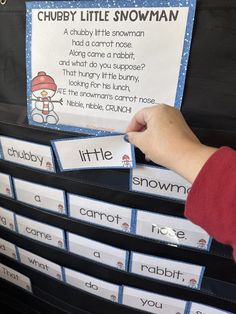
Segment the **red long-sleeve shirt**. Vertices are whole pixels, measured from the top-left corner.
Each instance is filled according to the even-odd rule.
[[[193,184],[185,205],[185,216],[194,223],[200,226],[204,229],[214,238],[218,241],[232,246],[234,259],[236,262],[236,151],[227,147],[222,147],[213,154],[204,165]]]

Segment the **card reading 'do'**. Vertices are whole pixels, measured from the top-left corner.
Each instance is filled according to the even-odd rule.
[[[121,287],[115,284],[110,283],[88,275],[66,268],[65,269],[65,279],[67,283],[74,286],[78,288],[99,296],[106,299],[110,300],[114,302],[118,302],[120,297]]]
[[[61,171],[78,170],[94,168],[134,168],[136,164],[134,154],[134,146],[124,141],[123,135],[116,135],[114,136],[92,137],[58,140],[52,141],[52,145],[56,155],[59,166]]]

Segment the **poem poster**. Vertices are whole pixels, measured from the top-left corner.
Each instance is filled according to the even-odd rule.
[[[195,0],[152,0],[142,1],[138,0],[124,1],[88,1],[37,1],[27,3],[27,18],[26,41],[28,120],[30,124],[62,130],[80,132],[97,135],[106,132],[123,133],[132,116],[141,108],[159,103],[166,103],[179,108],[181,104],[190,48],[195,8]]]

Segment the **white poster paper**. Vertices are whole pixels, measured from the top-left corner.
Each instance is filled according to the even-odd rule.
[[[65,246],[64,231],[58,228],[51,226],[47,224],[41,223],[25,217],[18,215],[16,215],[17,224],[18,230],[19,233],[25,236],[44,243],[63,249],[65,249]]]
[[[189,314],[234,314],[230,312],[229,312],[209,306],[197,303],[191,303]]]
[[[62,271],[62,267],[57,264],[39,256],[23,249],[18,247],[19,256],[21,263],[22,263],[28,266],[48,275],[62,281],[63,280]]]
[[[0,207],[0,226],[6,227],[12,231],[16,231],[15,221],[14,217],[14,213],[13,212],[2,207]]]
[[[3,264],[0,264],[0,278],[4,279],[26,290],[30,292],[32,292],[31,282],[29,278],[15,270]]]
[[[117,132],[123,132],[131,118],[140,108],[152,105],[156,103],[166,103],[179,107],[181,103],[190,46],[195,6],[195,0],[172,0],[164,2],[159,0],[141,1],[86,1],[48,2],[44,1],[27,3],[27,75],[28,115],[29,123],[53,128],[89,132],[99,130]]]
[[[136,163],[135,162],[134,149],[133,145],[130,144],[125,141],[124,140],[122,135],[117,135],[115,136],[95,137],[91,137],[75,139],[69,139],[52,141],[53,148],[56,154],[57,160],[61,171],[76,170],[76,169],[105,168],[131,168],[135,167]]]
[[[15,189],[16,199],[24,203],[55,212],[61,214],[66,214],[66,210],[65,191],[42,185],[15,178],[13,178],[13,182]]]
[[[69,251],[78,255],[83,256],[89,259],[117,268],[121,270],[127,270],[128,258],[128,252],[124,250],[96,241],[80,236],[71,233],[67,233],[68,239],[68,247]]]
[[[138,274],[156,279],[165,281],[181,285],[187,286],[191,288],[200,289],[202,279],[205,268],[201,266],[163,258],[156,257],[133,252],[131,256],[130,272]]]
[[[8,197],[13,198],[14,198],[14,195],[12,187],[11,176],[7,174],[1,173],[0,174],[0,194],[1,194]]]
[[[43,171],[55,172],[54,160],[53,159],[52,150],[50,146],[43,145],[8,137],[0,136],[0,140],[2,149],[3,159],[12,162],[33,168],[36,168]]]
[[[17,257],[16,246],[12,243],[1,238],[0,239],[0,253],[12,258],[16,260],[17,260]]]
[[[126,207],[116,205],[109,203],[78,195],[68,194],[68,201],[69,215],[74,218],[91,223],[100,225],[114,229],[120,230],[126,232],[133,232],[134,209]]]
[[[124,304],[150,313],[177,314],[185,314],[187,303],[186,301],[181,300],[158,294],[125,286],[123,288],[123,295],[122,304]]]
[[[119,298],[120,288],[120,286],[113,284],[79,272],[66,268],[65,269],[65,279],[67,283],[76,287],[83,290],[114,302],[118,302]]]
[[[138,210],[137,213],[137,217],[136,234],[146,237],[162,241],[179,245],[183,245],[192,247],[197,248],[203,250],[209,250],[211,242],[211,238],[202,228],[186,219],[154,213],[151,212]]]
[[[191,186],[189,182],[180,176],[173,172],[173,171],[157,167],[138,164],[136,168],[132,169],[130,183],[130,190],[137,192],[150,194],[163,197],[171,198],[185,201],[190,190]]]

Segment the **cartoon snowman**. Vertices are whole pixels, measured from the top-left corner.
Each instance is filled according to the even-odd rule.
[[[35,107],[32,111],[32,117],[33,121],[40,123],[57,124],[59,120],[58,116],[54,110],[54,103],[60,103],[62,106],[62,98],[60,101],[52,100],[52,97],[56,94],[57,86],[53,78],[45,73],[46,72],[40,71],[42,72],[38,72],[38,75],[32,79],[31,86],[32,93],[35,98],[30,99],[35,102]]]

